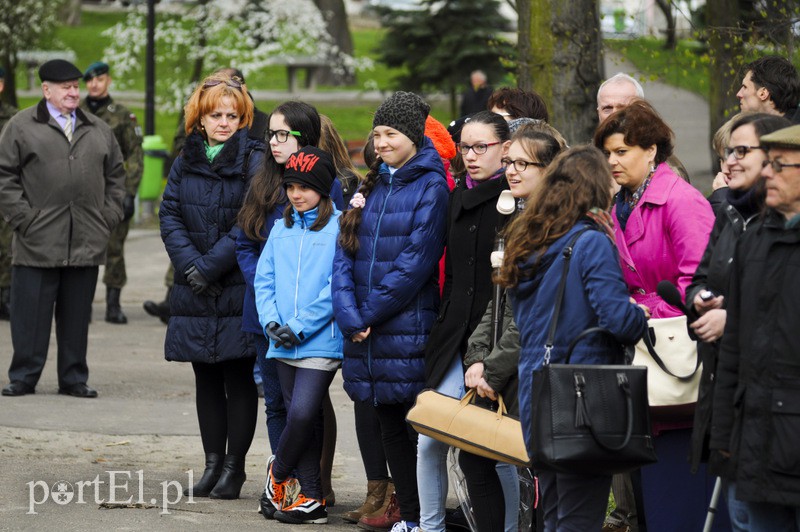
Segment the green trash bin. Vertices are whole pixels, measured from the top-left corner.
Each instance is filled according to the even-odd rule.
[[[158,199],[161,193],[164,168],[164,164],[169,155],[167,151],[167,146],[160,135],[150,135],[143,138],[144,163],[143,174],[139,188],[138,198],[145,201]]]

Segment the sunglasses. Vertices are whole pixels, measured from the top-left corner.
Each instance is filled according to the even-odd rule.
[[[240,78],[235,76],[231,78],[226,80],[221,80],[217,79],[206,81],[203,85],[203,89],[214,87],[224,83],[228,86],[234,88],[241,90],[243,84]]]

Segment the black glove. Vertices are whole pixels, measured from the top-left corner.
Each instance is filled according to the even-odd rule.
[[[130,220],[133,216],[135,212],[135,195],[126,195],[123,201],[123,221]]]
[[[222,294],[223,288],[217,281],[213,283],[209,284],[205,294],[210,297],[214,297],[214,298],[218,297]]]
[[[279,324],[275,321],[268,323],[265,329],[266,334],[270,340],[274,341],[276,347],[282,343],[282,340],[274,332],[279,328]]]
[[[194,294],[199,295],[208,289],[210,283],[197,269],[194,265],[193,265],[186,270],[185,275],[191,287]]]
[[[300,345],[301,341],[295,333],[291,329],[288,325],[283,325],[274,331],[274,333],[280,340],[284,348],[288,349],[294,346]]]

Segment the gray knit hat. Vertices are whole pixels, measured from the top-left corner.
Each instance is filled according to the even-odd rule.
[[[431,107],[419,96],[409,92],[397,91],[381,104],[375,113],[373,121],[373,128],[379,126],[387,126],[399,131],[408,137],[418,148],[421,144],[424,136],[425,122]]]

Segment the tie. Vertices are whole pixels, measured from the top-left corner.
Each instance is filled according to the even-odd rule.
[[[70,143],[72,141],[73,133],[73,126],[71,114],[68,113],[60,115],[65,118],[66,121],[63,127],[64,132]]]

